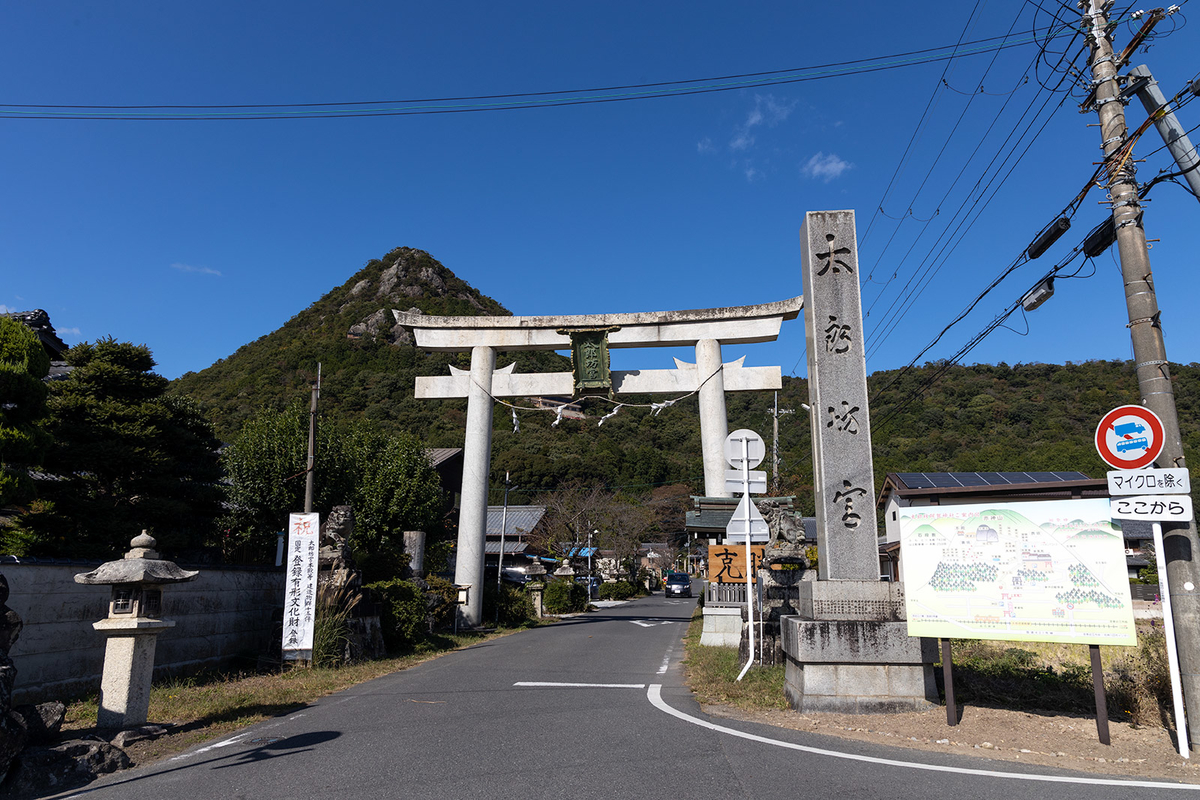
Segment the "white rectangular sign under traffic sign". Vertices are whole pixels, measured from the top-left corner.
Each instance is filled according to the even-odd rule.
[[[1144,495],[1112,498],[1110,508],[1110,514],[1112,519],[1127,519],[1151,521],[1190,521],[1193,516],[1193,508],[1190,495]]]
[[[725,470],[725,490],[739,495],[747,490],[743,482],[743,472],[739,470]],[[757,494],[765,494],[767,490],[766,481],[766,471],[748,470],[749,487],[747,491]]]
[[[1171,494],[1190,494],[1190,480],[1188,468],[1154,468],[1138,470],[1117,470],[1107,472],[1109,495],[1137,495],[1150,493]]]
[[[769,540],[769,528],[757,507],[753,502],[750,495],[746,494],[742,498],[726,528],[726,536],[729,543],[744,544],[746,540],[747,520],[749,523],[751,543],[763,543]]]

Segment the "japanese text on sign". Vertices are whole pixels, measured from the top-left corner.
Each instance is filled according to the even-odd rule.
[[[289,515],[289,529],[282,643],[284,658],[288,660],[307,659],[311,657],[315,617],[319,528],[319,516],[315,513]]]
[[[746,562],[746,554],[745,545],[710,545],[708,559],[709,581],[715,583],[736,583],[745,584],[747,579],[745,572]],[[759,568],[765,551],[765,545],[751,545],[751,567],[756,573]]]

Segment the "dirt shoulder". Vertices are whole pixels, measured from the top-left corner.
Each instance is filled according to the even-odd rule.
[[[1043,714],[970,706],[964,708],[958,726],[947,726],[944,708],[899,714],[850,715],[769,710],[747,711],[724,705],[704,705],[702,710],[712,715],[921,751],[934,751],[1055,767],[1131,779],[1166,780],[1200,784],[1200,758],[1184,759],[1177,753],[1171,733],[1161,728],[1135,727],[1127,723],[1110,721],[1111,746],[1099,743],[1094,718],[1050,713]]]

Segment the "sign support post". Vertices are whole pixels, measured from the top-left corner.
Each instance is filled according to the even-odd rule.
[[[1171,600],[1167,585],[1167,575],[1161,523],[1153,522],[1152,527],[1159,584],[1159,589],[1164,615],[1164,625],[1176,727],[1178,751],[1183,758],[1189,758],[1190,754],[1179,661],[1176,643],[1174,620],[1172,615]]]

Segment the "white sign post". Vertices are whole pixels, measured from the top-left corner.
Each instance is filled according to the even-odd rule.
[[[1111,508],[1112,518],[1151,521],[1162,605],[1179,753],[1184,758],[1190,757],[1183,696],[1161,526],[1162,521],[1190,521],[1193,517],[1188,470],[1180,468],[1161,468],[1143,469],[1155,461],[1163,448],[1164,438],[1162,422],[1153,411],[1140,406],[1122,406],[1108,412],[1097,427],[1095,438],[1097,450],[1104,461],[1117,469],[1107,473],[1110,495],[1133,495],[1113,497]],[[1147,495],[1146,490],[1160,493]]]
[[[750,496],[752,491],[765,492],[766,486],[765,472],[755,472],[750,469],[759,465],[765,456],[765,444],[759,434],[746,429],[740,429],[729,434],[724,443],[724,451],[728,464],[735,469],[727,472],[726,484],[730,491],[740,491],[743,497],[726,528],[726,536],[744,535],[746,544],[747,619],[748,623],[748,660],[738,676],[737,681],[742,679],[755,659],[753,571],[751,545],[753,541],[766,541],[768,537],[768,526]],[[735,488],[733,478],[740,473],[740,478]]]
[[[289,515],[289,532],[287,552],[284,613],[282,640],[282,653],[284,661],[298,661],[311,662],[314,632],[318,560],[319,518],[318,513],[294,513]]]

